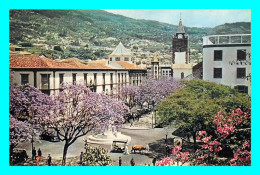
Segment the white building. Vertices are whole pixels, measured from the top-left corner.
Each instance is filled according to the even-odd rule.
[[[139,85],[146,76],[146,70],[128,61],[122,61],[127,57],[131,58],[131,57],[122,44],[121,42],[113,52],[112,52],[115,59],[110,61],[111,55],[105,60],[91,61],[87,64],[77,58],[73,58],[61,60],[52,60],[43,56],[33,55],[24,56],[22,55],[10,55],[10,68],[13,73],[13,84],[29,84],[37,88],[47,94],[56,94],[61,90],[61,83],[75,83],[85,85],[95,92],[104,92],[109,95],[111,95],[118,92],[121,87],[128,85]],[[120,55],[120,60],[116,62],[117,56],[116,54]]]
[[[238,89],[238,91],[247,93],[251,96],[251,34],[239,34],[237,35],[217,35],[207,36],[203,37],[203,80],[217,83],[230,86]]]

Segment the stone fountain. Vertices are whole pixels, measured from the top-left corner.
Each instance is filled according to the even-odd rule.
[[[120,132],[114,131],[114,128],[112,127],[113,128],[109,127],[111,128],[103,133],[104,134],[91,135],[86,138],[83,139],[85,142],[93,144],[110,145],[112,144],[114,140],[126,141],[129,144],[131,140],[131,137],[123,134]]]

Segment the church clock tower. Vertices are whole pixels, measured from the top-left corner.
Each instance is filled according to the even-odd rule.
[[[172,63],[175,64],[187,64],[190,62],[189,57],[188,39],[188,37],[185,33],[185,32],[184,28],[182,24],[182,20],[180,19],[178,28],[176,34],[177,35],[173,35],[172,42]]]

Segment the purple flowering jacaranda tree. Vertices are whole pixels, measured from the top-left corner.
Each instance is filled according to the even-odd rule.
[[[31,140],[33,143],[33,136],[38,135],[41,128],[44,123],[45,117],[50,115],[53,108],[55,104],[51,97],[43,93],[39,90],[33,87],[28,84],[24,85],[10,85],[9,104],[9,114],[10,112],[9,123],[10,137],[9,142],[10,150],[10,154],[12,154],[14,148],[22,142]]]
[[[116,130],[117,129],[120,128],[124,121],[123,115],[128,112],[128,108],[124,105],[117,101],[103,94],[99,94],[92,92],[87,88],[81,85],[64,84],[63,91],[59,93],[59,95],[55,97],[56,105],[51,115],[45,117],[45,125],[50,128],[52,128],[56,131],[58,136],[60,140],[65,142],[64,147],[62,164],[65,165],[66,163],[66,157],[69,146],[73,144],[78,138],[83,136],[92,131],[97,133],[101,133],[108,129],[112,124]]]

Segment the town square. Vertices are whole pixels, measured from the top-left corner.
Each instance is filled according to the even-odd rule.
[[[148,10],[123,10],[9,10],[10,33],[9,38],[9,166],[15,166],[251,166],[251,10]],[[189,17],[202,14],[209,16],[208,23],[201,27],[193,23]],[[155,19],[150,19],[145,15],[154,13],[160,16],[167,13],[174,21],[162,21]],[[227,15],[235,20],[230,22],[223,19],[220,23],[210,24],[215,18],[214,14]],[[244,17],[236,19],[236,13],[240,14]],[[139,13],[145,16],[138,18]]]

